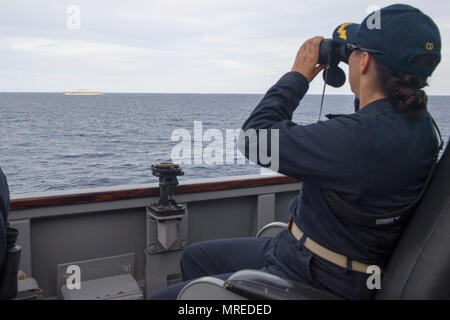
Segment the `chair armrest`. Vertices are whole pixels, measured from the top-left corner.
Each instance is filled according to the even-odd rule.
[[[246,300],[245,298],[225,289],[223,286],[225,281],[214,277],[202,277],[191,282],[184,287],[183,288],[178,295],[177,300]]]
[[[235,273],[225,281],[224,286],[226,289],[248,299],[267,300],[337,300],[341,298],[330,293],[310,286],[305,284],[298,283],[291,280],[284,279],[268,273],[257,270],[242,270]]]
[[[287,223],[281,222],[273,222],[266,225],[259,230],[256,236],[257,238],[262,237],[273,237],[277,234],[283,229],[287,228]]]

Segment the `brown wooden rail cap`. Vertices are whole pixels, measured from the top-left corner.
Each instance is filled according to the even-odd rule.
[[[10,207],[12,211],[43,207],[95,203],[107,201],[112,201],[133,199],[151,197],[159,197],[159,186],[154,187],[117,190],[100,191],[86,192],[70,194],[31,197],[27,198],[12,199],[10,203]],[[279,175],[276,176],[260,177],[229,180],[220,180],[208,182],[188,183],[178,185],[175,190],[175,194],[182,194],[197,193],[228,190],[245,188],[258,187],[282,184],[299,183],[297,179]]]

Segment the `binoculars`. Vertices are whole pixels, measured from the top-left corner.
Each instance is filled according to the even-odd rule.
[[[340,87],[344,84],[346,80],[346,76],[344,72],[338,65],[341,61],[348,64],[349,57],[353,49],[351,46],[345,43],[340,43],[331,39],[324,39],[321,43],[319,49],[319,64],[326,64],[327,66],[326,70],[323,73],[323,78],[326,83],[331,86],[336,87]]]

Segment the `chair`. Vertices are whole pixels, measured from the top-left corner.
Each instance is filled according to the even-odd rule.
[[[448,144],[438,164],[431,182],[414,214],[404,232],[383,273],[381,287],[376,294],[375,299],[450,299],[450,148]],[[182,300],[187,299],[288,299],[305,300],[340,299],[329,292],[319,290],[311,286],[280,278],[274,275],[255,270],[242,270],[233,274],[228,280],[224,281],[211,277],[205,277],[196,280],[187,285],[179,294],[178,299]],[[266,226],[259,231],[257,236],[272,236],[287,224],[276,222]]]

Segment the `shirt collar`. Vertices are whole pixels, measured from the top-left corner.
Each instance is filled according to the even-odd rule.
[[[370,103],[363,108],[355,112],[355,114],[365,114],[369,115],[388,114],[396,114],[401,112],[396,108],[396,107],[394,103],[388,98],[384,98]],[[329,119],[342,116],[347,116],[350,114],[326,114],[325,116]]]
[[[384,99],[377,100],[368,104],[363,108],[357,111],[356,113],[359,114],[377,115],[378,114],[393,114],[400,113],[400,112],[396,107],[394,103],[388,98],[382,98]]]

